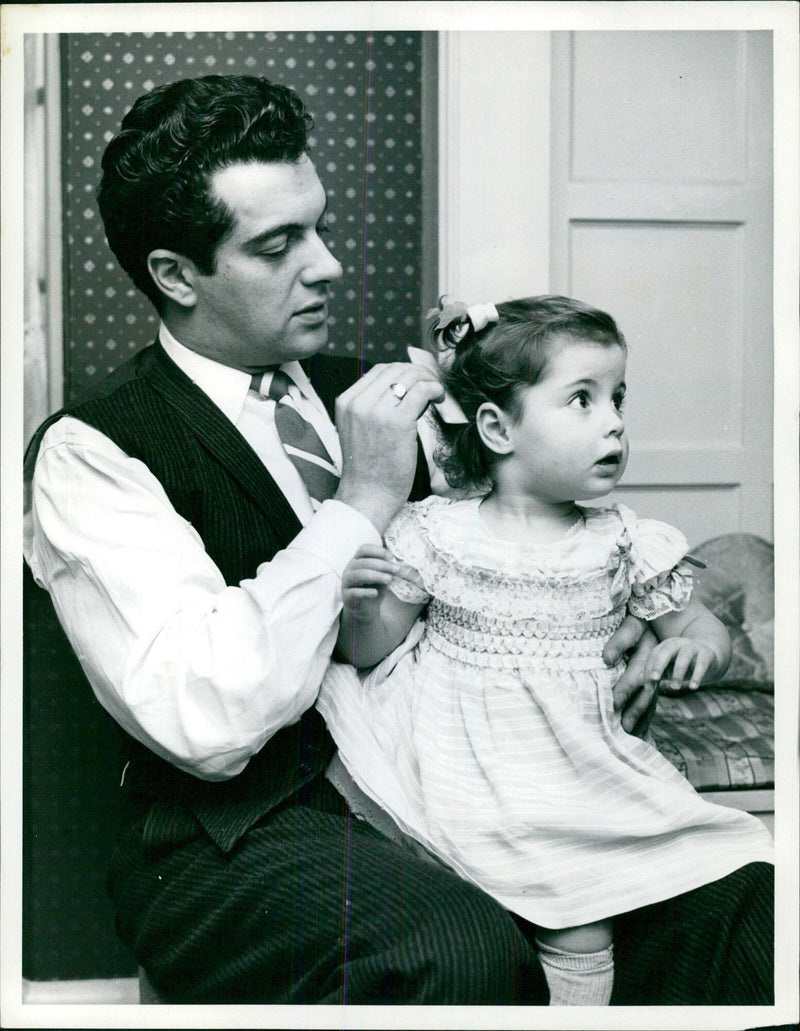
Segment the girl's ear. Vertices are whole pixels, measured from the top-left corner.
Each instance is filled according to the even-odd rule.
[[[194,289],[195,266],[191,260],[175,252],[163,249],[156,249],[148,255],[147,263],[149,272],[156,285],[165,297],[184,308],[193,308],[198,298]]]
[[[513,443],[510,432],[511,420],[507,413],[493,402],[485,402],[477,410],[475,419],[477,431],[482,441],[487,448],[498,455],[507,455],[513,451]]]

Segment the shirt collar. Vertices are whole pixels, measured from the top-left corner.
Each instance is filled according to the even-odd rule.
[[[188,348],[175,339],[163,322],[159,326],[159,339],[167,354],[175,363],[221,410],[235,424],[239,421],[251,383],[250,374],[215,361]],[[298,361],[292,361],[279,366],[289,376],[304,396],[313,398],[313,392],[308,379]]]

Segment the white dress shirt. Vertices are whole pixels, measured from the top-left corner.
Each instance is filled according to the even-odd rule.
[[[368,518],[341,502],[329,499],[314,513],[301,479],[282,449],[274,424],[274,404],[248,392],[251,376],[202,357],[182,346],[161,326],[160,338],[168,354],[240,430],[283,490],[304,527],[290,546],[259,566],[254,578],[228,587],[192,525],[177,514],[160,483],[142,462],[129,457],[102,433],[72,417],[63,417],[47,430],[39,450],[25,523],[25,556],[38,583],[49,591],[60,619],[99,701],[134,738],[182,769],[209,781],[233,777],[278,729],[296,721],[314,702],[335,642],[341,608],[341,574],[359,545],[381,541]],[[292,400],[316,428],[340,468],[341,456],[336,431],[299,365],[293,362],[281,367],[293,379]]]
[[[275,402],[250,391],[251,378],[249,374],[219,364],[182,346],[162,324],[159,336],[163,347],[169,356],[207,395],[238,429],[261,459],[304,525],[310,520],[313,510],[306,488],[295,466],[287,456],[279,438],[274,422]],[[298,362],[289,362],[280,367],[292,379],[289,394],[293,406],[315,429],[328,450],[339,473],[341,469],[341,452],[338,436],[325,408]],[[272,373],[264,374],[262,389],[267,394]]]

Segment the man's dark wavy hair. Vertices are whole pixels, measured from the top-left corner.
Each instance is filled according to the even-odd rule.
[[[313,122],[300,97],[292,90],[261,77],[213,75],[166,84],[139,98],[122,122],[120,132],[110,141],[102,160],[102,176],[98,191],[98,203],[108,242],[123,269],[160,312],[163,298],[147,270],[147,256],[156,248],[170,249],[191,259],[205,276],[214,273],[216,250],[233,228],[233,218],[225,205],[209,197],[210,178],[217,170],[238,162],[296,162],[305,154]]]

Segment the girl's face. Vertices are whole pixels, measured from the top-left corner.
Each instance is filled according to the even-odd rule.
[[[626,353],[621,346],[562,336],[552,340],[552,353],[544,377],[535,385],[524,388],[520,395],[522,413],[518,421],[508,426],[513,448],[508,458],[518,487],[544,501],[556,503],[602,497],[611,491],[623,474],[628,456],[628,446],[621,412],[625,393]]]

